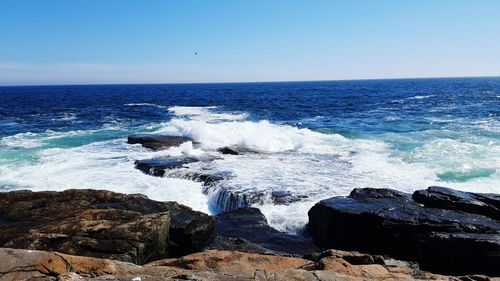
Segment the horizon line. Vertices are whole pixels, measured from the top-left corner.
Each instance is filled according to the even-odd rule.
[[[29,84],[0,84],[0,88],[9,87],[46,87],[69,86],[117,86],[124,85],[122,86],[131,85],[192,85],[215,84],[247,84],[270,83],[290,83],[313,82],[326,82],[359,81],[395,80],[415,80],[438,79],[455,79],[478,78],[500,78],[500,75],[479,75],[477,76],[438,76],[404,77],[364,78],[343,79],[339,79],[295,80],[281,80],[259,81],[233,81],[211,82],[149,82],[117,83],[113,82],[105,83],[95,83],[91,82],[85,83],[72,83],[50,84],[35,84],[37,83]]]

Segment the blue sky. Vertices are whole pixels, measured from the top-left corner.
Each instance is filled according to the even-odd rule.
[[[475,76],[500,76],[500,0],[376,0],[303,1],[259,0],[197,1],[193,0],[42,0],[0,0],[0,85],[48,84],[198,82],[321,80],[412,77]]]

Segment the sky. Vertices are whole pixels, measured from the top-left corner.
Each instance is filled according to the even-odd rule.
[[[0,85],[77,84],[221,82],[279,81],[472,76],[500,76],[500,0],[301,0],[177,0],[0,0]]]

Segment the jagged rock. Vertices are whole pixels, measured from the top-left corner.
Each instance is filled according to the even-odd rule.
[[[174,202],[161,202],[150,200],[146,196],[138,194],[128,195],[101,190],[80,189],[82,190],[68,190],[61,192],[44,192],[16,191],[0,193],[0,218],[4,223],[0,224],[0,246],[19,248],[55,250],[74,254],[113,258],[140,263],[167,256],[178,256],[198,251],[212,242],[215,223],[214,218]]]
[[[178,146],[183,143],[190,141],[193,142],[191,138],[187,137],[177,136],[173,136],[153,134],[137,134],[128,136],[128,144],[140,144],[144,147],[149,148],[154,150],[165,149],[171,147]]]
[[[494,194],[484,194],[459,191],[443,187],[432,186],[425,190],[415,191],[412,196],[414,200],[425,205],[425,206],[446,209],[464,211],[462,212],[481,214],[495,219],[500,221],[500,195]]]
[[[286,254],[303,255],[319,251],[319,250],[311,241],[299,236],[281,232],[269,226],[266,217],[256,208],[240,208],[216,216],[216,224],[215,233],[217,236],[241,239],[234,249],[230,244],[226,245],[231,248],[225,248],[223,249],[238,250],[249,249],[249,251],[262,253],[265,252],[270,252]],[[255,244],[261,247],[255,247]]]
[[[321,201],[314,206],[309,212],[309,229],[318,244],[326,248],[331,248],[360,251],[378,254],[386,254],[392,257],[419,262],[422,268],[436,272],[459,274],[482,273],[496,276],[500,275],[500,225],[499,221],[480,215],[445,209],[425,207],[413,200],[410,195],[393,190],[365,188],[366,189],[354,189],[348,197],[335,197]]]
[[[166,169],[173,169],[180,168],[187,164],[199,161],[198,159],[191,157],[183,157],[181,158],[159,158],[153,159],[139,160],[135,161],[135,167],[145,173],[151,175],[160,177],[164,176]]]
[[[207,251],[193,254],[175,259],[160,260],[141,266],[123,262],[110,260],[76,256],[50,252],[0,248],[0,256],[3,260],[0,264],[0,280],[97,280],[211,280],[265,280],[282,281],[293,280],[313,281],[332,280],[338,281],[369,280],[486,280],[498,281],[498,278],[489,278],[485,276],[475,276],[453,277],[434,274],[406,266],[406,263],[396,263],[392,266],[374,263],[351,264],[344,257],[356,255],[364,255],[358,253],[338,252],[328,255],[315,262],[307,259],[275,255],[248,253],[233,251]]]
[[[168,253],[168,236],[170,220],[167,213],[160,213],[145,215],[137,212],[115,209],[89,209],[68,218],[29,229],[29,232],[6,242],[3,246],[7,247],[29,249],[42,249],[86,256],[114,259],[139,264],[167,257]]]
[[[239,155],[239,153],[235,150],[228,147],[225,147],[217,149],[217,151],[223,154],[235,155]]]

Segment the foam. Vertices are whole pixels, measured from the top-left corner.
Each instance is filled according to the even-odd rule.
[[[219,113],[214,111],[220,108],[215,106],[200,107],[176,106],[172,107],[168,107],[168,111],[174,114],[178,117],[185,118],[192,120],[201,120],[206,122],[215,121],[243,120],[250,116],[246,113]]]
[[[126,193],[143,193],[156,200],[174,200],[205,212],[218,212],[213,209],[213,195],[219,188],[251,195],[261,196],[262,200],[253,205],[261,209],[272,226],[284,231],[297,232],[306,224],[308,209],[322,199],[338,195],[347,195],[354,188],[366,187],[391,188],[407,192],[433,185],[442,185],[466,191],[500,193],[500,144],[492,138],[463,134],[449,129],[431,130],[406,134],[383,134],[374,139],[348,139],[331,131],[327,134],[307,129],[273,123],[266,120],[250,121],[246,113],[228,113],[217,107],[169,107],[173,117],[169,122],[149,124],[142,129],[159,133],[190,137],[201,144],[194,147],[191,141],[167,150],[151,151],[138,145],[127,145],[125,138],[116,135],[112,140],[98,139],[98,134],[106,134],[105,129],[99,130],[60,132],[48,131],[39,134],[25,133],[2,138],[0,143],[9,148],[35,149],[35,162],[0,166],[0,186],[11,189],[28,188],[34,190],[62,190],[68,188],[89,188],[106,189]],[[134,168],[134,160],[161,157],[186,156],[211,157],[217,155],[221,158],[208,162],[189,163],[187,171],[206,173],[218,173],[232,175],[215,187],[208,188],[206,196],[200,183],[178,178],[159,178],[146,175]],[[76,135],[94,137],[90,143],[67,148],[47,145],[56,140],[69,139]],[[301,198],[299,202],[292,202],[287,205],[274,205],[270,195],[273,191],[290,193]],[[257,152],[234,156],[218,154],[215,150],[224,146],[238,147]],[[490,128],[498,123],[489,119],[476,125]],[[124,133],[123,124],[117,123],[114,128],[117,133]],[[405,149],[394,147],[390,143],[411,144]]]
[[[167,108],[166,106],[154,104],[155,103],[127,103],[129,104],[124,104],[124,106],[146,106],[158,108],[163,109]]]
[[[0,172],[0,186],[15,186],[19,188],[28,188],[35,191],[46,190],[54,190],[58,191],[71,188],[83,188],[104,189],[124,193],[142,193],[156,200],[167,201],[175,201],[192,207],[197,210],[209,213],[207,196],[201,194],[201,184],[183,179],[158,178],[147,175],[134,168],[134,160],[165,156],[179,153],[179,151],[165,151],[153,152],[141,147],[127,145],[125,139],[117,139],[109,141],[98,142],[73,148],[62,149],[57,147],[43,150],[38,153],[40,159],[38,163],[13,167],[3,166]],[[191,150],[187,143],[183,150]]]

